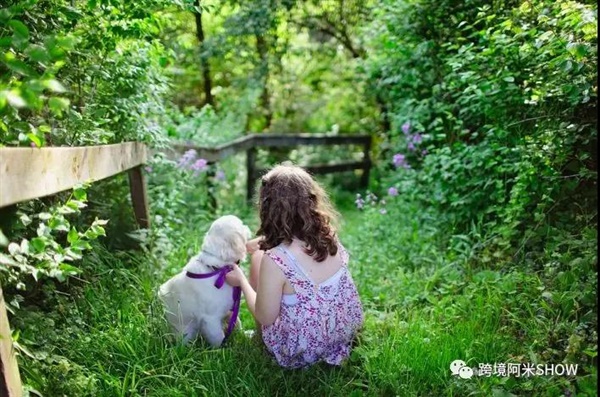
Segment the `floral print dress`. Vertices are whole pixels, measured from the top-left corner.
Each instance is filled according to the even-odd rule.
[[[343,264],[339,271],[327,280],[317,285],[312,282],[291,252],[281,245],[265,253],[279,266],[295,291],[293,295],[283,294],[279,316],[273,324],[262,327],[262,337],[267,348],[282,367],[297,368],[309,365],[321,360],[333,365],[339,365],[350,353],[351,343],[356,333],[362,325],[364,318],[361,304],[355,285],[348,269],[348,252],[339,244]]]

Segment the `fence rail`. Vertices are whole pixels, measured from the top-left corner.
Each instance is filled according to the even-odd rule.
[[[172,149],[176,154],[192,149],[196,151],[198,156],[210,162],[216,162],[224,159],[241,151],[246,151],[247,185],[247,200],[251,199],[254,193],[255,181],[267,170],[256,168],[256,152],[257,148],[293,147],[303,145],[317,146],[324,145],[363,145],[363,161],[345,162],[334,164],[320,164],[303,166],[312,174],[323,174],[361,169],[363,171],[360,182],[362,187],[366,187],[368,183],[371,165],[370,153],[371,145],[371,135],[339,135],[335,136],[314,134],[250,134],[227,143],[214,147],[209,147],[186,144],[178,144],[172,145]]]
[[[129,170],[132,200],[137,221],[143,227],[149,227],[148,208],[143,175],[140,168],[147,160],[147,149],[144,144],[136,142],[129,142],[119,144],[83,147],[10,148],[0,148],[0,208],[24,201],[47,196],[70,189],[78,184],[90,181],[98,181]]]

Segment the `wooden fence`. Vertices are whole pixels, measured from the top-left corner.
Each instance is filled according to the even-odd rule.
[[[337,136],[310,134],[254,134],[244,136],[231,142],[215,147],[210,147],[182,144],[173,145],[173,151],[179,154],[191,149],[197,152],[198,157],[203,158],[212,163],[222,160],[241,151],[246,151],[247,185],[247,200],[251,199],[254,192],[255,181],[267,170],[256,168],[256,154],[258,148],[293,147],[303,145],[361,145],[363,149],[363,157],[361,161],[348,161],[332,164],[303,165],[311,174],[323,174],[361,169],[362,173],[360,182],[362,187],[366,187],[368,184],[371,165],[370,153],[371,145],[371,135],[347,135]]]
[[[146,228],[150,227],[150,222],[144,177],[140,167],[147,161],[147,147],[140,143],[130,142],[120,144],[84,147],[13,148],[0,148],[0,208],[32,199],[46,196],[70,189],[81,183],[101,180],[123,172],[128,171],[132,202],[136,219],[141,227]],[[22,387],[16,360],[3,296],[0,287],[0,396],[17,397],[22,396]]]
[[[137,222],[143,228],[150,228],[149,209],[144,178],[141,168],[147,160],[148,150],[143,143],[129,142],[120,144],[82,147],[12,148],[0,148],[0,208],[21,202],[50,195],[70,189],[81,183],[98,181],[128,171],[132,203]],[[256,134],[245,136],[226,144],[212,148],[189,145],[174,145],[172,151],[179,152],[195,149],[200,157],[212,163],[222,160],[240,151],[247,151],[247,199],[252,198],[255,181],[266,171],[255,167],[257,148],[286,147],[301,145],[329,145],[356,144],[364,146],[363,161],[321,165],[308,165],[304,168],[315,174],[319,174],[362,169],[361,184],[367,186],[371,164],[369,152],[371,145],[371,136],[345,136]],[[0,287],[0,397],[18,397],[22,396],[22,388],[3,296]]]

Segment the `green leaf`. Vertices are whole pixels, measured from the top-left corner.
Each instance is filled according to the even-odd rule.
[[[73,195],[75,198],[76,199],[80,201],[86,201],[87,199],[87,194],[85,189],[83,188],[75,188],[73,191]]]
[[[36,232],[38,235],[39,236],[44,236],[49,235],[51,230],[44,223],[40,223],[37,228]]]
[[[15,36],[24,41],[29,39],[29,30],[26,25],[21,22],[22,21],[15,20],[11,20],[8,22],[8,26],[9,26],[13,29]]]
[[[77,212],[75,207],[67,204],[67,205],[62,206],[57,209],[57,213],[64,215],[72,214]],[[50,224],[50,227],[55,228],[55,225],[59,225],[61,223],[57,222],[55,224],[53,223]]]
[[[47,51],[44,47],[38,45],[32,44],[27,48],[25,52],[29,57],[30,59],[34,61],[43,63],[49,61],[50,57]]]
[[[41,220],[45,220],[44,221],[49,219],[53,216],[51,214],[46,212],[43,212],[38,214],[38,218]]]
[[[10,8],[4,8],[0,9],[0,22],[3,24],[10,19],[12,15],[11,10]]]
[[[13,242],[11,242],[8,246],[8,250],[11,255],[13,255],[13,256],[21,253],[21,250],[19,245]]]
[[[69,104],[70,103],[68,99],[56,97],[53,97],[48,100],[48,104],[50,108],[54,113],[58,115],[62,115],[62,111],[68,108]]]
[[[28,240],[26,239],[24,239],[21,241],[20,248],[22,254],[27,254],[30,252],[29,248],[30,244]]]
[[[59,266],[59,269],[63,272],[68,275],[73,275],[79,273],[81,270],[76,267],[73,266],[65,263],[61,263]]]
[[[23,61],[15,58],[8,58],[10,59],[5,59],[5,63],[10,69],[19,74],[30,77],[35,77],[37,74],[33,68],[32,68]]]
[[[80,209],[87,207],[87,204],[81,201],[71,199],[73,200],[69,200],[66,205],[70,206],[71,208]]]
[[[69,36],[56,37],[56,46],[60,47],[64,50],[69,51],[74,48],[78,41],[77,39],[78,38],[73,35],[69,35]]]
[[[591,349],[586,349],[585,351],[584,349],[584,354],[585,354],[593,358],[597,356],[597,351],[595,351]]]
[[[53,91],[58,93],[62,93],[66,91],[65,87],[59,82],[54,79],[44,80],[44,86]]]
[[[45,247],[46,247],[46,243],[43,238],[37,237],[35,238],[33,238],[30,242],[30,246],[32,246],[39,254],[39,252],[43,252]]]
[[[3,92],[6,99],[10,105],[16,108],[22,108],[27,106],[27,104],[23,98],[22,97],[19,91],[13,90],[9,91],[5,91]]]
[[[97,219],[97,217],[93,223],[93,225],[98,225],[103,226],[107,224],[108,222],[108,220],[105,220]]]
[[[65,258],[72,261],[74,260],[78,260],[82,259],[82,255],[80,253],[76,252],[69,248],[67,248],[65,256]]]
[[[7,246],[9,243],[8,239],[6,237],[0,228],[0,246]]]
[[[33,133],[28,133],[27,136],[38,148],[43,146],[42,139],[38,136]]]
[[[8,37],[4,37],[0,38],[0,48],[7,48],[11,47],[12,43],[12,38],[7,36]]]
[[[30,217],[26,214],[21,214],[19,218],[22,224],[25,226],[29,225],[32,221],[31,217]]]
[[[2,253],[0,253],[0,264],[10,266],[18,266],[18,263],[10,257]]]
[[[63,223],[59,224],[53,229],[57,231],[61,231],[68,232],[69,230],[68,225],[66,224],[61,224]]]
[[[67,240],[71,245],[79,239],[79,235],[76,229],[72,227],[67,236]]]

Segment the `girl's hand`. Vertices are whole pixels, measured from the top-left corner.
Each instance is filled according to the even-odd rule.
[[[235,265],[233,269],[233,270],[226,274],[226,282],[231,286],[236,287],[241,286],[242,283],[246,278],[241,268],[237,265]]]
[[[258,244],[262,237],[259,237],[248,241],[246,244],[246,248],[248,253],[251,255],[260,248]]]

